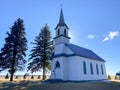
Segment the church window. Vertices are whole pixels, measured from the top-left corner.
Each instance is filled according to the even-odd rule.
[[[101,63],[101,68],[102,76],[104,74],[103,69],[103,65]]]
[[[92,76],[93,74],[93,66],[91,62],[90,64],[90,68]]]
[[[57,61],[55,65],[55,68],[60,68],[60,63]]]
[[[59,37],[60,33],[60,30],[58,28],[58,33],[57,33]]]
[[[99,70],[98,65],[97,63],[96,66],[97,76],[99,74]]]
[[[64,29],[64,34],[66,37],[66,29]]]
[[[86,62],[84,60],[83,64],[83,68],[84,74],[87,74],[86,66]]]

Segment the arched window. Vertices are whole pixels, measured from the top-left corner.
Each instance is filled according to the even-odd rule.
[[[64,29],[64,34],[66,37],[66,29]]]
[[[55,65],[55,68],[60,68],[60,63],[57,61]]]
[[[96,66],[97,76],[99,74],[99,70],[98,65],[97,63]]]
[[[90,64],[90,68],[92,76],[93,74],[93,66],[91,62]]]
[[[83,65],[83,70],[84,74],[87,74],[86,66],[86,62],[84,60]]]
[[[101,65],[101,69],[102,75],[104,74],[103,67],[102,63]]]
[[[58,33],[57,33],[59,37],[60,33],[60,30],[58,28]]]

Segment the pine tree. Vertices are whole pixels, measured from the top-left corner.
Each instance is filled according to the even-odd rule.
[[[16,76],[15,79],[18,79],[18,76]]]
[[[43,81],[45,78],[45,73],[46,71],[51,69],[50,66],[51,68],[50,64],[50,60],[52,55],[53,49],[53,44],[51,40],[51,31],[50,33],[49,28],[46,24],[41,30],[41,31],[38,36],[36,36],[34,41],[35,42],[31,43],[35,45],[31,51],[31,54],[28,56],[30,56],[29,61],[31,60],[31,61],[28,65],[28,71],[30,70],[32,73],[37,71],[41,71],[39,70],[43,69]]]
[[[4,59],[3,58],[2,53],[0,53],[0,72],[4,70],[5,70],[6,64]]]
[[[31,79],[34,79],[34,76],[32,74]]]
[[[23,76],[23,79],[26,79],[27,77],[25,73]]]
[[[41,77],[42,76],[38,75],[38,79],[41,79]]]
[[[115,80],[117,80],[117,76],[115,76]]]
[[[9,79],[9,77],[8,72],[5,77],[5,79]]]
[[[108,79],[111,80],[111,76],[109,75],[108,74]]]
[[[27,40],[25,36],[26,35],[25,32],[24,23],[22,19],[18,18],[14,23],[14,25],[9,29],[12,31],[8,32],[7,33],[7,37],[5,38],[5,42],[4,46],[1,50],[1,56],[4,58],[1,60],[2,64],[2,68],[3,70],[7,69],[10,74],[10,81],[13,81],[13,77],[15,72],[20,70],[20,71],[24,70],[24,68],[26,61],[24,58],[24,56],[26,56],[25,52],[27,49]]]
[[[3,64],[3,60],[1,52],[0,54],[0,72],[1,72]]]

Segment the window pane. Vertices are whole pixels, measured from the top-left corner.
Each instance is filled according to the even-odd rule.
[[[93,66],[91,62],[90,65],[91,73],[93,76]]]
[[[103,69],[103,65],[101,63],[101,68],[102,76],[104,74]]]
[[[58,35],[60,35],[60,30],[58,28]]]
[[[83,68],[84,74],[87,74],[86,67],[86,62],[84,60],[83,64]]]
[[[66,29],[64,29],[64,34],[66,37]]]
[[[96,69],[98,75],[99,73],[99,71],[98,64],[96,64]]]

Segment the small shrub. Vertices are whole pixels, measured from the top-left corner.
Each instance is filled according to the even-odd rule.
[[[9,79],[9,77],[8,72],[5,77],[5,79]]]
[[[116,81],[118,79],[116,75],[115,78]]]
[[[34,79],[34,76],[32,74],[31,79]]]
[[[41,79],[41,77],[42,76],[38,75],[38,79]]]
[[[111,80],[111,76],[109,75],[108,74],[108,79]]]
[[[16,76],[15,79],[18,79],[18,76]]]
[[[26,79],[27,76],[25,75],[23,75],[23,79]]]

